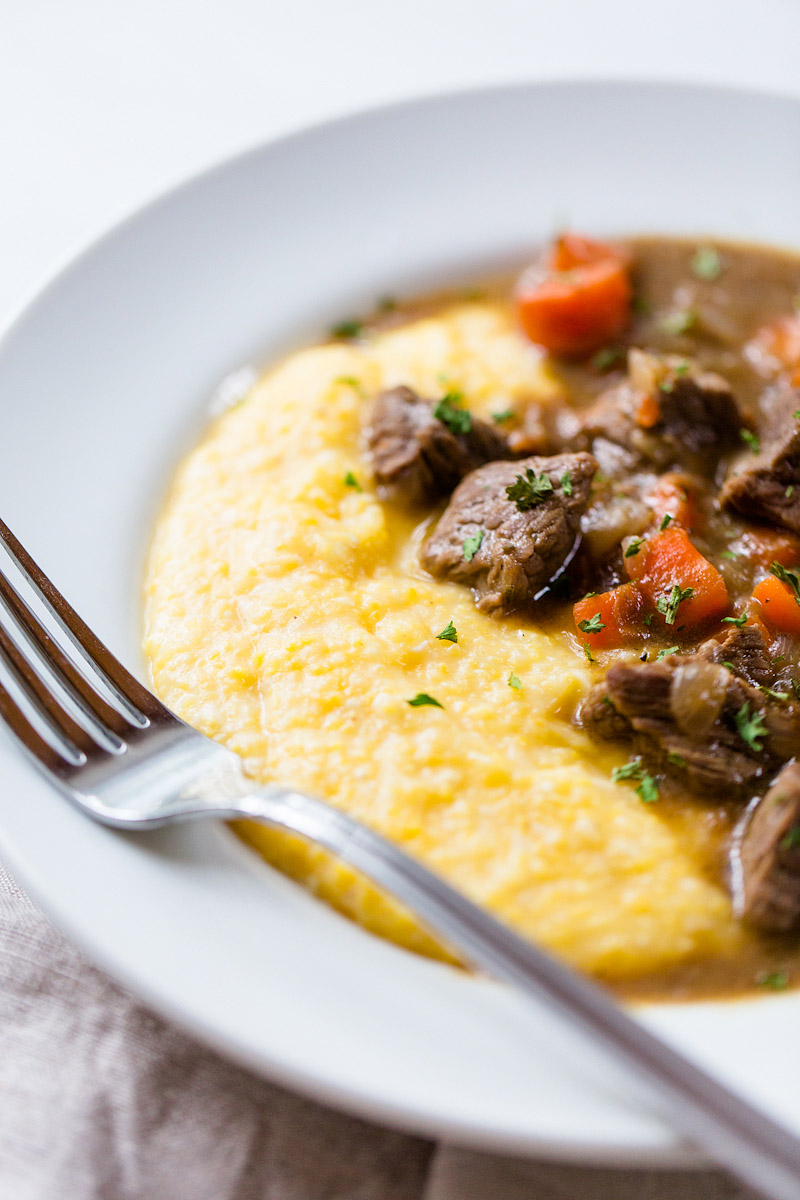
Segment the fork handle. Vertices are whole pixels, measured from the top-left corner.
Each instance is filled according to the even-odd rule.
[[[645,1086],[649,1104],[692,1143],[703,1148],[712,1159],[773,1200],[800,1200],[800,1139],[656,1037],[631,1017],[600,987],[524,939],[386,839],[331,806],[305,794],[275,785],[250,792],[235,804],[235,815],[251,818],[297,834],[328,849],[414,912],[424,925],[461,953],[466,961],[511,984],[527,996],[546,1001],[618,1060],[622,1060]]]

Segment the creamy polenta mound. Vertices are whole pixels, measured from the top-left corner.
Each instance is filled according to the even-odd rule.
[[[477,610],[468,588],[431,579],[419,568],[416,552],[422,533],[400,508],[380,501],[361,445],[365,408],[380,389],[404,383],[429,396],[457,387],[472,412],[483,417],[523,400],[559,401],[558,386],[539,353],[516,332],[508,306],[489,302],[452,304],[435,315],[371,335],[357,344],[326,344],[297,352],[269,371],[242,402],[219,418],[181,466],[157,526],[147,571],[145,644],[155,690],[183,718],[242,756],[247,773],[261,782],[283,781],[321,796],[393,839],[520,931],[584,970],[615,982],[672,971],[688,963],[735,958],[750,936],[732,916],[729,897],[708,868],[709,838],[702,820],[665,820],[658,804],[643,804],[631,784],[611,782],[611,771],[628,757],[626,751],[594,744],[569,719],[596,676],[567,632],[539,630],[529,620],[490,617]],[[248,822],[239,830],[267,859],[374,932],[425,953],[443,953],[407,914],[321,850]],[[411,707],[408,700],[429,693],[444,707]],[[457,644],[436,637],[452,621],[458,630]]]

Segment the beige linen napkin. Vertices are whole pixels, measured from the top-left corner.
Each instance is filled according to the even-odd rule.
[[[525,1163],[454,1149],[383,1129],[305,1101],[228,1063],[167,1024],[98,971],[54,929],[0,865],[0,1200],[579,1200],[752,1200],[752,1196],[718,1174],[604,1171]]]

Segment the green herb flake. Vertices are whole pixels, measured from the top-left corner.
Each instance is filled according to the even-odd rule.
[[[736,560],[740,556],[737,552],[727,549],[722,552],[721,557],[731,560]]]
[[[787,972],[781,970],[768,973],[763,973],[757,976],[756,981],[759,986],[775,991],[781,991],[786,990],[789,984],[789,978]]]
[[[722,660],[721,665],[722,665],[732,671],[736,671],[736,666],[732,661],[728,660]]]
[[[398,306],[397,298],[391,295],[384,295],[378,299],[376,306],[377,313],[387,314],[396,310]]]
[[[552,494],[554,490],[552,482],[545,472],[538,476],[533,468],[526,468],[524,475],[517,475],[515,482],[505,489],[508,500],[514,502],[520,512],[528,511],[536,506]]]
[[[668,394],[674,392],[675,382],[671,379],[664,379],[659,385],[659,390]]]
[[[357,377],[344,375],[337,377],[333,382],[338,385],[350,387],[360,392],[363,390],[361,382]]]
[[[793,678],[789,680],[796,699],[800,700],[800,683]]]
[[[358,481],[352,471],[348,471],[344,477],[344,485],[360,493],[363,492],[363,488]]]
[[[665,333],[674,336],[682,335],[690,331],[697,324],[697,315],[693,309],[686,309],[670,313],[663,317],[661,321],[661,327]]]
[[[610,369],[622,361],[624,354],[623,348],[618,346],[611,346],[600,349],[590,360],[590,366],[596,371],[601,373]]]
[[[473,421],[472,414],[467,410],[461,407],[462,397],[460,393],[451,391],[439,400],[433,410],[433,415],[445,425],[453,434],[466,434],[470,432]]]
[[[793,415],[795,419],[800,419],[800,409],[794,411]]]
[[[632,780],[639,781],[636,791],[644,803],[654,803],[658,798],[659,792],[658,783],[655,777],[646,771],[641,758],[637,756],[622,766],[615,768],[612,772],[612,782],[619,782],[625,780]]]
[[[509,408],[509,409],[498,411],[492,413],[492,420],[497,424],[501,424],[509,422],[515,418],[516,414],[514,410]]]
[[[706,245],[698,248],[691,260],[691,269],[696,278],[709,282],[714,282],[722,274],[723,266],[719,252],[712,246]]]
[[[745,613],[737,617],[728,617],[722,618],[722,623],[729,623],[740,628],[745,625],[748,619],[748,614]]]
[[[656,604],[658,611],[664,615],[666,623],[670,626],[674,624],[680,604],[694,595],[693,587],[682,589],[676,583],[668,595],[660,596]]]
[[[330,331],[331,336],[338,339],[347,340],[357,339],[361,334],[363,330],[363,323],[356,319],[345,319],[331,326]]]
[[[606,626],[602,621],[600,611],[591,617],[583,620],[579,623],[578,628],[583,632],[587,634],[599,634]]]
[[[794,490],[794,485],[788,485],[785,490],[785,497],[788,499],[792,497]]]
[[[781,840],[780,845],[782,849],[790,850],[800,847],[800,825],[796,825],[789,829]]]
[[[651,613],[645,617],[643,621],[644,625],[649,626],[651,625],[653,618],[653,614]]]
[[[760,753],[763,748],[762,739],[768,732],[764,722],[763,715],[758,711],[750,712],[750,704],[747,700],[735,716],[736,727],[743,740],[755,751]]]
[[[522,686],[521,680],[513,671],[509,674],[507,682],[509,687],[516,690],[520,690]]]
[[[465,561],[471,562],[482,545],[485,535],[484,530],[480,529],[475,533],[468,536],[463,543],[463,553]]]
[[[676,752],[669,752],[667,756],[668,763],[678,766],[684,766],[686,762],[685,758]]]
[[[661,650],[657,653],[655,661],[659,661],[679,651],[679,647],[678,645],[666,648]]]
[[[583,649],[586,659],[591,663],[597,663],[597,659],[595,659],[588,644],[589,643],[583,643]]]
[[[663,518],[660,525],[660,531],[666,530],[669,525],[674,518],[672,514],[667,513]]]
[[[796,604],[800,607],[800,578],[796,572],[788,570],[775,560],[770,567],[770,572],[777,578],[792,590]]]
[[[444,707],[438,700],[426,693],[420,693],[406,702],[412,707],[432,706],[443,709]]]
[[[437,640],[441,640],[453,643],[458,643],[458,635],[452,619],[451,619],[442,631],[436,635]]]
[[[759,685],[759,690],[768,697],[781,701],[786,701],[789,697],[789,693],[775,690],[765,686],[766,685]]]
[[[567,469],[561,478],[560,482],[563,494],[566,496],[572,496],[573,492],[573,488],[571,472]]]
[[[754,453],[758,453],[760,449],[760,441],[758,436],[750,430],[742,427],[739,432],[740,438],[751,450]]]
[[[624,557],[627,558],[635,556],[639,553],[642,546],[645,540],[644,538],[633,538],[624,553]]]
[[[687,360],[684,360],[676,366],[674,370],[676,375],[684,375],[689,371],[690,365]]]

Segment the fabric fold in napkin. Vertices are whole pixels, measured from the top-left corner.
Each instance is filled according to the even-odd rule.
[[[237,1068],[167,1024],[95,968],[57,932],[0,865],[0,1198],[13,1200],[587,1200],[756,1200],[752,1195],[717,1173],[624,1172],[526,1163],[459,1150],[381,1128],[311,1103]]]

